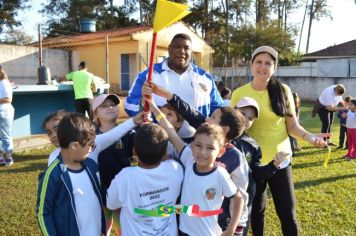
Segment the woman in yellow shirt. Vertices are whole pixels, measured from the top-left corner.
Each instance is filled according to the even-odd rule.
[[[323,147],[327,144],[322,138],[330,135],[326,134],[312,134],[306,131],[297,121],[292,94],[288,86],[279,82],[276,78],[272,77],[276,69],[278,61],[278,52],[271,47],[267,46],[261,46],[254,51],[252,55],[251,68],[253,76],[253,81],[238,88],[232,93],[231,104],[232,108],[243,97],[250,97],[256,100],[260,108],[260,114],[247,133],[257,141],[261,148],[262,152],[262,164],[265,165],[272,161],[277,152],[282,152],[292,153],[288,134],[296,138],[300,138],[312,144],[317,147]],[[251,219],[252,230],[255,236],[263,235],[266,203],[266,193],[267,183],[270,188],[275,205],[276,211],[281,223],[283,235],[293,236],[298,234],[295,206],[295,197],[292,176],[292,171],[289,157],[281,163],[276,173],[271,177],[257,184],[255,197],[253,201]]]

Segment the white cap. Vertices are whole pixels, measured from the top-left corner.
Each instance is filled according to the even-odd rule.
[[[278,52],[273,48],[269,46],[261,46],[256,49],[255,50],[253,53],[251,58],[253,59],[257,54],[264,53],[268,53],[275,59],[276,63],[275,62],[276,66],[275,64],[276,67],[278,63]]]
[[[112,99],[112,100],[116,105],[120,103],[120,100],[118,96],[114,94],[102,94],[95,98],[92,104],[92,108],[94,112],[97,108],[98,107],[108,98]]]
[[[243,97],[236,103],[235,108],[239,108],[251,106],[255,108],[256,110],[256,118],[260,117],[259,116],[259,106],[255,99],[254,99],[250,97]]]

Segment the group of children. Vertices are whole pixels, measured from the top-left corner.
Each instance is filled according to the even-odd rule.
[[[251,205],[256,188],[255,182],[264,180],[274,174],[288,154],[279,152],[272,162],[264,166],[260,164],[261,152],[257,143],[245,133],[259,115],[259,105],[251,98],[245,97],[236,104],[235,109],[228,107],[220,107],[207,119],[176,95],[154,84],[145,84],[142,91],[144,96],[154,93],[167,99],[167,104],[159,109],[152,99],[146,99],[156,123],[144,123],[145,114],[142,112],[117,126],[119,98],[115,94],[97,96],[93,103],[93,112],[94,122],[81,114],[59,111],[49,115],[45,120],[43,125],[51,141],[58,148],[50,154],[47,170],[40,175],[36,210],[40,230],[45,235],[109,235],[112,227],[115,235],[247,235]],[[177,133],[182,127],[184,119],[197,130],[190,139],[182,139]]]
[[[351,160],[356,159],[356,98],[352,98],[351,96],[346,96],[344,100],[344,105],[347,109],[348,110],[343,110],[338,112],[337,116],[340,120],[339,146],[336,148],[341,149],[346,149],[348,150],[347,154],[342,157]],[[346,139],[345,141],[345,137],[346,135]]]

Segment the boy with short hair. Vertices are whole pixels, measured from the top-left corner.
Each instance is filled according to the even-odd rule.
[[[94,124],[88,118],[81,114],[75,113],[65,115],[58,124],[57,134],[59,144],[61,149],[59,157],[55,159],[46,171],[40,175],[39,181],[36,212],[40,229],[43,235],[101,235],[106,233],[105,220],[102,204],[101,192],[98,179],[98,166],[93,160],[88,158],[90,152],[94,150],[95,128]]]
[[[178,134],[180,129],[184,124],[185,120],[184,119],[173,106],[168,103],[167,103],[160,107],[160,109],[167,119],[173,126],[177,132]],[[167,158],[171,158],[174,159],[179,162],[179,154],[175,149],[171,143],[169,141],[167,149]],[[193,135],[190,137],[182,138],[183,142],[189,143],[192,141],[194,136],[195,130],[196,129],[191,126],[187,126],[186,128],[190,131],[186,133],[190,133]]]
[[[181,203],[183,207],[183,213],[180,218],[180,226],[179,228],[183,235],[232,235],[236,228],[241,216],[244,201],[240,193],[231,179],[227,171],[221,166],[215,162],[216,158],[221,156],[225,151],[224,144],[225,137],[221,127],[215,124],[204,124],[198,128],[190,147],[185,144],[177,134],[175,130],[163,114],[156,106],[153,100],[149,100],[150,108],[160,125],[167,131],[170,140],[178,152],[181,153],[180,159],[185,168],[185,173],[181,199]],[[222,204],[224,197],[230,198],[233,203],[231,220],[223,232],[218,223],[218,215],[223,212],[220,208]]]
[[[168,138],[167,134],[159,125],[150,123],[141,126],[136,133],[134,140],[134,152],[138,157],[138,166],[134,166],[125,168],[118,174],[115,177],[107,191],[107,207],[112,210],[121,209],[120,219],[122,236],[141,235],[162,235],[177,236],[178,232],[176,218],[175,214],[161,214],[157,209],[161,206],[174,206],[180,193],[181,187],[183,180],[183,167],[177,162],[170,159],[162,161],[167,151]]]
[[[224,144],[225,152],[215,161],[220,165],[224,167],[228,172],[243,198],[244,202],[243,212],[237,230],[237,234],[242,234],[243,229],[246,225],[248,213],[247,204],[249,197],[246,192],[249,180],[249,167],[242,153],[230,143],[234,138],[240,136],[244,129],[245,125],[244,118],[240,112],[236,111],[229,107],[221,107],[215,110],[209,118],[205,118],[202,114],[193,108],[178,96],[163,88],[151,83],[152,88],[148,87],[147,81],[143,88],[143,95],[149,95],[153,92],[167,99],[167,103],[176,109],[179,113],[192,127],[197,128],[201,126],[205,122],[218,125],[222,127],[224,135]],[[219,215],[219,223],[223,230],[227,228],[231,217],[231,213],[229,210],[229,200],[225,199],[223,203],[224,213]]]

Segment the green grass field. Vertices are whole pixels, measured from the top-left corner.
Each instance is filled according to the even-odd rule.
[[[356,161],[347,161],[340,158],[345,154],[347,150],[332,150],[331,158],[328,169],[321,166],[327,153],[327,149],[316,149],[307,145],[306,143],[302,143],[303,149],[295,155],[293,168],[297,202],[297,212],[300,229],[300,235],[356,235]],[[33,150],[14,154],[15,164],[11,167],[0,166],[0,235],[40,235],[35,216],[35,206],[37,186],[37,178],[40,172],[46,168],[48,155],[52,148],[47,148],[40,150]],[[265,230],[267,235],[281,235],[280,225],[275,213],[272,199],[269,197]],[[305,105],[302,110],[301,119],[302,125],[311,132],[319,132],[320,128],[319,118],[312,119],[310,115],[311,105]],[[338,143],[338,123],[336,118],[333,127],[334,135],[332,139],[334,143]]]

